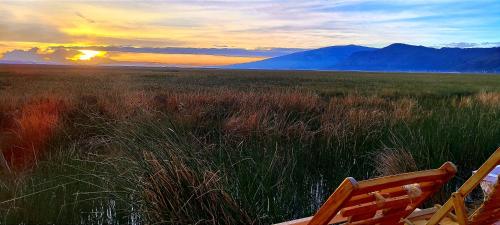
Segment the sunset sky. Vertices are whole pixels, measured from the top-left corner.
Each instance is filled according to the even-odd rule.
[[[386,1],[362,0],[301,1],[297,0],[213,1],[138,1],[104,0],[96,1],[20,0],[14,1],[0,0],[0,60],[41,63],[112,64],[140,64],[194,66],[210,66],[231,64],[252,61],[308,49],[334,45],[355,44],[376,47],[381,47],[395,42],[440,47],[488,47],[500,45],[500,0],[429,0],[390,0]]]

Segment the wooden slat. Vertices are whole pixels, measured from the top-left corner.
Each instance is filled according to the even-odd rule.
[[[355,206],[342,209],[340,212],[342,216],[347,217],[356,215],[360,214],[369,213],[383,209],[387,209],[391,208],[400,207],[406,208],[406,206],[412,202],[412,199],[408,196],[402,196],[400,197],[388,199],[381,205],[374,202],[369,203],[358,206]]]
[[[466,225],[467,223],[467,213],[465,209],[464,204],[463,196],[456,192],[457,193],[453,193],[452,198],[453,201],[455,206],[455,214],[457,219],[457,223],[460,225]]]
[[[356,190],[358,184],[354,178],[346,178],[341,184],[320,208],[308,224],[311,225],[327,225],[329,221],[333,219],[337,213],[344,203],[346,199],[350,199],[352,192]]]
[[[436,225],[444,218],[449,214],[453,207],[453,204],[454,202],[450,200],[448,200],[434,215],[430,218],[426,225]]]
[[[428,181],[443,180],[449,177],[451,173],[453,176],[456,172],[456,167],[452,163],[448,162],[439,168],[439,169],[416,172],[397,175],[379,178],[363,181],[359,182],[358,189],[353,193],[356,195],[372,192],[378,190],[415,183],[419,183]]]
[[[377,212],[375,211],[371,211],[373,212],[368,212],[364,214],[360,214],[354,215],[349,217],[348,224],[352,223],[352,222],[365,220],[373,218],[376,214]]]
[[[365,193],[367,194],[356,195],[351,198],[346,204],[345,207],[346,207],[367,203],[375,200],[373,196],[369,193]],[[384,196],[391,197],[393,197],[407,195],[407,190],[401,186],[381,190],[378,192]],[[440,186],[442,182],[429,181],[431,182],[424,182],[419,184],[420,188],[422,192],[427,192],[435,189],[436,186]]]
[[[401,221],[405,214],[410,213],[412,212],[410,211],[404,210],[390,215],[386,215],[382,217],[374,218],[361,221],[357,221],[349,224],[350,225],[370,225],[383,223],[390,222],[393,224],[396,224]]]
[[[402,218],[405,218],[409,216],[417,207],[421,205],[427,200],[437,191],[442,187],[440,186],[438,186],[433,188],[435,189],[427,192],[423,192],[421,196],[420,196],[410,204],[407,210],[402,216]],[[453,176],[449,176],[446,181],[448,181]]]
[[[431,208],[422,209],[418,210],[414,210],[408,217],[405,217],[410,221],[426,220],[432,216],[437,210],[439,208],[435,207],[431,207]]]
[[[273,224],[276,225],[306,225],[310,222],[313,217],[311,216],[309,217],[303,218],[290,221],[284,222],[277,224]],[[328,222],[328,224],[337,224],[346,222],[348,218],[344,217],[343,217],[339,214],[337,214],[333,219]]]

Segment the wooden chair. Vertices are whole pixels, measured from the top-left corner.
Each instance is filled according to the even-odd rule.
[[[500,221],[500,183],[498,179],[497,182],[491,194],[487,198],[483,204],[470,216],[470,222],[467,224],[474,225],[479,225],[492,224],[496,222]]]
[[[379,224],[380,225],[391,225],[404,224],[403,219],[410,215],[413,211],[433,194],[437,191],[449,180],[456,174],[456,166],[450,162],[447,162],[438,169],[415,172],[377,178],[358,182],[352,178],[346,178],[335,191],[320,208],[314,216],[289,222],[281,223],[281,225],[317,225],[338,224],[361,225]]]
[[[466,181],[438,211],[428,220],[427,225],[434,225],[438,224],[446,218],[450,218],[455,221],[454,224],[465,225],[490,225],[496,222],[500,221],[500,187],[498,179],[491,193],[487,197],[483,203],[475,212],[468,216],[464,202],[464,198],[471,193],[492,170],[498,165],[500,165],[500,148],[498,148],[488,160],[481,166],[477,172]],[[453,209],[454,214],[450,213]]]

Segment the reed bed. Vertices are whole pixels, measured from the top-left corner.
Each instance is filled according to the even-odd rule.
[[[107,68],[9,67],[0,69],[0,145],[3,152],[0,187],[0,224],[30,224],[34,223],[73,224],[265,224],[307,216],[314,212],[342,180],[349,175],[358,179],[436,167],[449,160],[459,165],[459,175],[429,204],[440,202],[476,168],[480,165],[499,144],[500,124],[499,90],[487,84],[500,82],[495,76],[472,76],[386,74],[334,74],[310,72],[279,72],[151,69],[143,68]],[[434,76],[450,81],[441,85],[429,85]],[[470,86],[450,88],[449,84],[471,81]],[[408,93],[407,82],[423,88]]]

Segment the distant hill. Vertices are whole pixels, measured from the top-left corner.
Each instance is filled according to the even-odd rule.
[[[50,62],[45,62],[29,61],[30,60],[25,61],[7,60],[0,60],[0,64],[10,64],[14,65],[19,64],[32,64],[37,65],[35,64],[42,65],[59,65],[58,63]]]
[[[319,70],[331,68],[354,53],[358,52],[375,50],[375,48],[353,45],[349,45],[345,46],[334,46],[299,52],[254,62],[232,65],[227,68],[236,69],[260,69],[283,70]]]
[[[345,70],[368,71],[409,72],[482,72],[489,73],[500,72],[500,48],[440,48],[440,49],[421,46],[416,46],[404,44],[393,44],[386,47],[379,49],[351,45],[347,46],[335,46],[302,52],[292,54],[250,63],[240,64],[231,66],[228,68],[247,69],[290,69],[319,70]]]
[[[329,69],[342,70],[384,71],[405,71],[428,72],[496,72],[500,71],[500,48],[468,48],[464,49],[458,48],[440,48],[440,49],[402,44],[393,44],[384,48],[369,52],[358,52],[351,55],[350,57],[334,66]]]

